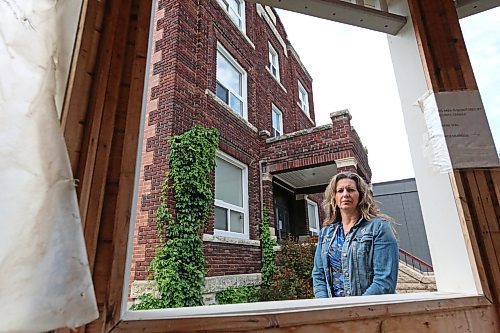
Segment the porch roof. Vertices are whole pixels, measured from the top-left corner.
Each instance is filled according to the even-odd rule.
[[[264,171],[272,174],[283,182],[296,189],[324,188],[332,176],[340,170],[350,169],[357,172],[369,182],[371,178],[371,172],[368,162],[366,149],[362,145],[357,134],[350,124],[351,116],[347,110],[331,113],[332,124],[302,130],[266,140]]]

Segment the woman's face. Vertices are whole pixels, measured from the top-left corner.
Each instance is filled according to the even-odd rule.
[[[357,188],[356,183],[353,179],[346,178],[337,181],[336,188],[335,201],[342,212],[343,211],[347,212],[352,211],[356,211],[358,206],[359,200],[359,192]]]

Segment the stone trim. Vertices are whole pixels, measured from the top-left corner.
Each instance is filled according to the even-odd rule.
[[[348,109],[344,109],[344,110],[335,111],[330,113],[330,117],[332,120],[333,122],[333,118],[335,118],[347,115],[350,121],[352,119],[352,115],[350,113]]]
[[[261,283],[261,273],[253,273],[249,274],[230,275],[210,277],[205,278],[205,284],[204,293],[213,293],[225,290],[231,287],[251,286],[260,285]]]
[[[272,73],[269,67],[266,64],[266,67],[265,67],[267,71],[274,80],[281,88],[286,94],[287,92],[287,91],[285,87],[283,85]]]
[[[351,166],[357,167],[357,165],[358,163],[356,158],[354,157],[347,157],[349,158],[344,158],[335,160],[335,162],[337,166],[337,168],[339,168]]]
[[[132,299],[136,299],[141,295],[146,293],[150,293],[154,295],[155,297],[159,298],[160,296],[157,285],[156,281],[152,280],[136,280],[131,283],[130,294],[130,298]]]
[[[237,238],[234,238],[209,234],[203,234],[203,241],[205,242],[222,243],[229,244],[233,244],[247,246],[253,246],[260,247],[260,241],[258,240],[253,240]]]
[[[312,84],[313,80],[313,79],[309,73],[306,68],[303,64],[298,54],[290,43],[287,46],[288,49],[296,59],[299,64],[299,65],[304,72]]]
[[[258,15],[262,17],[266,22],[273,33],[282,47],[284,51],[285,56],[288,57],[288,52],[286,44],[274,25],[271,18],[270,19],[269,15],[261,4],[257,3],[256,7]]]
[[[205,294],[218,292],[233,287],[261,285],[261,273],[252,273],[250,274],[244,274],[208,277],[205,278],[205,286],[203,292]],[[135,280],[131,285],[130,299],[136,299],[141,295],[145,293],[150,293],[158,297],[160,297],[156,281],[152,280]]]
[[[273,179],[273,175],[271,173],[267,172],[263,172],[262,175],[262,180],[265,181],[272,181]]]
[[[321,131],[331,129],[333,128],[332,124],[326,124],[328,125],[323,125],[315,127],[305,129],[285,134],[278,137],[266,139],[266,143],[270,143],[287,139],[300,136],[303,135]]]

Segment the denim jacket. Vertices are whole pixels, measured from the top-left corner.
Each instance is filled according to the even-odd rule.
[[[398,244],[389,222],[379,217],[375,217],[368,221],[363,218],[356,222],[346,237],[342,250],[342,268],[344,276],[344,295],[351,296],[385,294],[395,293],[398,271],[399,255]],[[316,298],[332,297],[331,288],[332,283],[328,263],[328,251],[338,227],[342,227],[339,221],[323,227],[319,233],[317,246],[314,259],[314,267],[312,273],[314,294]]]

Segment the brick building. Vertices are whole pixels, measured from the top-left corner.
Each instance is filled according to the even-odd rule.
[[[216,199],[213,216],[207,221],[203,236],[208,268],[208,284],[236,284],[258,280],[261,257],[259,225],[263,206],[269,208],[272,233],[278,237],[310,235],[318,231],[322,215],[320,205],[322,194],[328,181],[339,170],[355,170],[368,180],[371,178],[366,152],[351,125],[348,110],[331,113],[332,124],[315,127],[315,116],[312,95],[312,80],[289,41],[278,16],[272,8],[258,4],[236,0],[159,0],[154,19],[149,82],[139,184],[131,270],[132,294],[140,292],[140,285],[147,275],[146,268],[153,257],[157,241],[155,233],[155,215],[163,179],[168,167],[168,139],[189,129],[196,124],[217,128],[221,134],[214,178]]]

